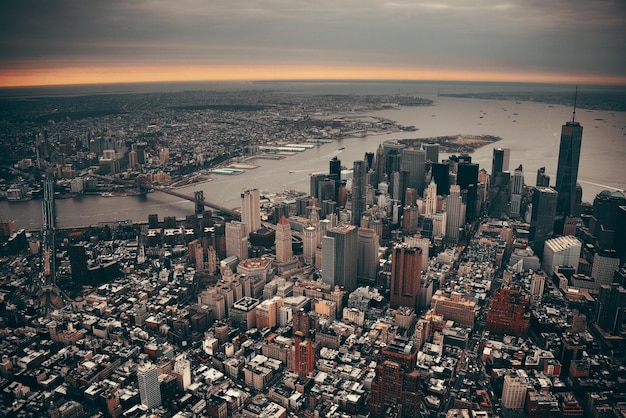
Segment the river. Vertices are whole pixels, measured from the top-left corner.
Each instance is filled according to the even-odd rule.
[[[309,174],[315,172],[327,172],[330,158],[336,156],[350,169],[354,160],[363,158],[365,152],[374,152],[380,143],[391,138],[416,138],[463,134],[479,135],[486,134],[503,138],[493,146],[510,148],[510,171],[523,164],[526,184],[534,185],[537,168],[544,166],[554,182],[557,165],[561,125],[572,118],[572,108],[541,103],[465,98],[441,97],[431,91],[420,96],[434,99],[435,105],[426,107],[408,107],[374,112],[369,115],[384,117],[405,125],[415,125],[419,130],[415,132],[400,132],[383,135],[371,135],[361,138],[347,138],[320,146],[280,160],[256,159],[257,169],[247,170],[241,175],[210,175],[210,181],[177,189],[192,196],[195,190],[203,190],[205,198],[226,207],[238,208],[240,191],[244,188],[259,188],[262,192],[271,193],[289,189],[309,191]],[[583,200],[591,202],[597,193],[605,189],[626,189],[626,112],[602,111],[577,109],[576,118],[584,128],[579,174],[579,181],[583,188]],[[120,220],[147,221],[148,214],[157,213],[161,219],[165,216],[183,217],[194,212],[193,203],[155,191],[145,196],[114,197],[88,196],[56,201],[58,227],[80,226]],[[15,228],[38,229],[42,226],[41,200],[33,200],[25,202],[0,202],[0,219],[13,219]],[[472,155],[473,162],[490,171],[491,165],[492,145],[476,150]]]

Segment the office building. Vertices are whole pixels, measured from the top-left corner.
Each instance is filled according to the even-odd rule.
[[[351,193],[352,193],[352,198],[351,202],[352,206],[352,217],[351,222],[353,225],[360,226],[362,217],[366,209],[366,199],[367,183],[366,179],[367,171],[365,160],[358,160],[353,162],[353,173]]]
[[[357,235],[357,282],[362,285],[373,285],[376,281],[378,262],[378,243],[379,239],[376,233],[373,229],[365,228],[359,228]]]
[[[344,287],[346,291],[351,292],[355,290],[357,286],[357,242],[358,238],[357,227],[353,225],[341,225],[328,230],[322,240],[322,278],[324,282],[329,284],[333,287],[337,285]]]
[[[447,320],[452,320],[462,325],[469,327],[473,327],[477,308],[477,302],[474,298],[470,299],[463,298],[463,295],[457,292],[452,292],[448,295],[440,289],[436,291],[431,300],[431,305],[436,313],[442,315]]]
[[[68,246],[68,254],[70,262],[72,277],[73,282],[78,285],[84,285],[90,283],[88,264],[88,258],[85,246],[86,245],[81,243]]]
[[[248,189],[241,192],[241,221],[245,226],[245,232],[246,236],[252,232],[257,231],[260,227],[260,193],[258,189]]]
[[[614,335],[618,335],[623,334],[626,330],[626,289],[615,283],[610,284],[604,284],[600,286],[598,297],[598,309],[595,321],[598,326]]]
[[[548,275],[552,275],[557,267],[562,266],[572,267],[576,273],[578,270],[578,266],[581,252],[582,244],[578,239],[572,236],[562,236],[551,239],[545,241],[544,246],[542,264],[542,268]]]
[[[241,261],[248,258],[248,240],[246,232],[246,226],[241,222],[231,221],[225,225],[226,245],[226,257],[236,256]]]
[[[301,333],[296,333],[293,339],[290,356],[291,361],[291,365],[290,369],[296,373],[302,378],[306,378],[314,369],[315,359],[312,342],[311,340],[305,339]]]
[[[318,229],[312,226],[304,228],[303,252],[304,258],[304,262],[309,265],[314,264],[315,254],[316,249],[318,245]]]
[[[424,208],[422,212],[425,216],[431,215],[437,212],[437,187],[435,183],[434,178],[426,189],[424,193]]]
[[[426,151],[423,149],[417,149],[412,147],[403,149],[401,155],[400,169],[409,173],[408,176],[408,180],[404,187],[416,189],[420,195],[423,193],[426,162]]]
[[[428,162],[435,163],[439,161],[439,152],[440,144],[436,143],[426,143],[428,144],[424,144],[424,147],[426,155],[426,159]]]
[[[256,307],[260,303],[258,299],[246,296],[245,296],[234,303],[229,311],[230,318],[233,325],[241,330],[246,331],[256,327]]]
[[[509,409],[520,409],[524,407],[529,382],[526,373],[522,370],[518,370],[515,375],[511,374],[505,374],[502,392],[501,401],[503,407]]]
[[[138,383],[141,401],[141,403],[149,409],[153,409],[159,407],[161,404],[161,395],[158,377],[158,370],[156,366],[149,362],[143,362],[139,364],[137,371]]]
[[[552,238],[554,226],[554,218],[556,210],[558,192],[551,188],[538,186],[533,192],[531,220],[530,235],[530,239],[533,243],[533,249],[540,258],[543,254],[545,240]]]
[[[446,228],[445,236],[447,243],[454,244],[458,243],[460,232],[465,223],[465,205],[462,201],[460,186],[458,185],[454,185],[450,187],[450,193],[446,199]]]
[[[420,410],[421,401],[420,378],[420,371],[415,369],[417,349],[414,345],[406,344],[405,340],[396,338],[391,344],[381,350],[380,359],[376,368],[376,375],[371,385],[370,400],[370,416],[374,418],[380,418],[392,416],[407,418],[416,416],[416,411]],[[387,413],[392,409],[394,413]]]
[[[477,197],[479,164],[464,163],[460,163],[457,167],[457,183],[460,187],[461,191],[465,190],[467,191],[466,198],[466,216],[467,222],[472,222],[476,217],[478,212],[477,205],[478,195]]]
[[[191,383],[191,363],[184,355],[180,355],[176,358],[173,371],[176,373],[178,382],[180,389],[184,391],[188,388]]]
[[[546,173],[545,167],[541,167],[537,170],[536,185],[537,186],[546,187],[550,187],[550,177]]]
[[[449,168],[449,164],[445,163],[432,163],[431,168],[432,172],[431,177],[437,185],[437,195],[443,196],[449,194],[450,183]]]
[[[494,148],[492,158],[492,168],[491,173],[492,179],[495,178],[498,173],[504,172],[509,170],[510,150],[509,148]]]
[[[521,164],[514,172],[512,180],[511,198],[510,205],[510,216],[513,218],[520,218],[521,205],[523,190],[524,183],[523,168]]]
[[[293,256],[292,251],[292,237],[290,224],[285,216],[283,215],[276,226],[276,237],[275,241],[276,253],[276,259],[278,263],[286,263],[292,260]]]
[[[572,121],[567,122],[562,126],[560,142],[558,163],[555,188],[558,194],[556,213],[560,218],[574,213],[574,208],[576,203],[576,192],[580,155],[581,151],[583,127],[575,119],[575,104]]]
[[[418,309],[417,303],[420,289],[422,263],[422,252],[420,248],[410,247],[405,243],[395,245],[392,251],[392,262],[391,281],[390,300],[392,309],[402,306]]]

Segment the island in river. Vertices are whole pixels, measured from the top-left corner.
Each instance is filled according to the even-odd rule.
[[[456,134],[458,135],[442,136],[426,138],[404,139],[394,140],[407,146],[418,148],[421,144],[439,144],[440,151],[446,153],[468,154],[481,147],[500,141],[502,138],[490,135],[472,135]]]

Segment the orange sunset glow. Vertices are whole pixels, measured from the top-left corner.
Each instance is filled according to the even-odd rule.
[[[472,71],[441,69],[346,66],[309,66],[293,65],[271,66],[228,66],[159,66],[151,67],[143,66],[121,67],[78,67],[0,71],[0,87],[95,84],[145,82],[270,80],[403,80],[477,81],[486,82],[574,83],[595,84],[626,84],[626,77],[601,77],[590,75],[583,75],[531,72],[504,72]]]

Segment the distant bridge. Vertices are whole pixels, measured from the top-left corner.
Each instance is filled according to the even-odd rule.
[[[206,206],[228,215],[239,220],[241,216],[239,212],[205,200],[202,192],[200,191],[195,193],[193,197],[166,187],[156,185],[148,180],[147,178],[140,176],[133,180],[129,180],[117,179],[112,177],[99,175],[90,173],[90,176],[114,183],[126,185],[135,185],[141,189],[146,190],[153,190],[158,191],[186,200],[190,201],[196,204],[196,212],[199,206]]]

